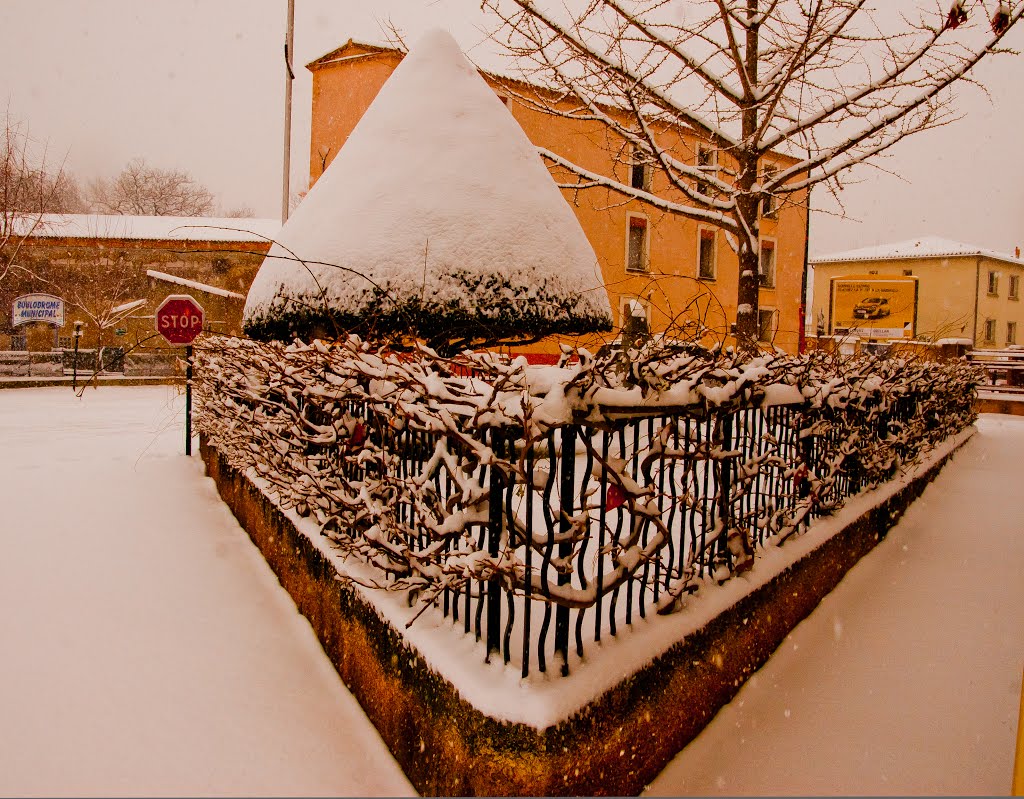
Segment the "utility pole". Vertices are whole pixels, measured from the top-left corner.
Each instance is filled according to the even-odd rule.
[[[287,23],[284,50],[286,71],[285,80],[284,146],[283,162],[282,206],[281,217],[282,225],[287,221],[289,214],[290,188],[290,154],[291,132],[292,86],[294,75],[292,68],[294,28],[294,0],[288,0],[287,7]]]

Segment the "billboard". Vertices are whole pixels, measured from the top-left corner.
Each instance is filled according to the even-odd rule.
[[[857,276],[835,277],[831,279],[830,307],[830,332],[835,335],[848,335],[863,338],[891,340],[913,339],[916,334],[918,282],[915,276],[888,276],[869,275]]]
[[[32,322],[41,322],[60,327],[64,325],[65,317],[64,301],[60,298],[53,295],[36,293],[19,296],[14,301],[12,309],[12,326],[15,327]]]

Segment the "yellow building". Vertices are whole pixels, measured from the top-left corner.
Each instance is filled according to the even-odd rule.
[[[575,192],[564,188],[563,195],[572,206],[587,237],[599,258],[616,326],[621,326],[626,310],[638,303],[646,312],[652,330],[661,331],[683,322],[702,322],[722,338],[736,315],[738,261],[723,232],[598,188]],[[351,41],[307,65],[313,75],[310,178],[311,186],[331,162],[387,79],[405,55],[399,50]],[[613,141],[602,124],[547,115],[516,100],[515,93],[537,92],[536,87],[484,74],[488,82],[535,145],[545,147],[593,171],[671,199],[684,200],[668,189],[667,180],[647,167],[633,163],[622,142]],[[806,209],[801,195],[794,201],[762,209],[761,230],[763,269],[760,309],[761,338],[789,351],[797,351],[799,335],[806,235]],[[694,163],[712,170],[729,168],[728,156],[718,153],[692,131],[666,128],[660,132],[665,144]],[[775,161],[775,169],[793,163],[781,154]]]
[[[945,339],[961,339],[977,348],[1001,348],[1020,343],[1024,314],[1021,297],[1024,260],[1019,257],[935,237],[930,237],[812,257],[813,279],[812,325],[822,334],[847,336],[884,341],[914,339],[933,342]],[[903,333],[909,318],[913,328]]]

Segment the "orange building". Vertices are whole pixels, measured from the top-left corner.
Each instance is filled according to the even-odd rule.
[[[563,190],[598,257],[617,326],[621,326],[627,309],[637,303],[645,309],[652,331],[662,331],[684,323],[703,322],[717,338],[725,335],[736,315],[738,260],[722,231],[603,189]],[[323,173],[404,55],[401,50],[351,41],[307,65],[313,75],[310,172],[311,186]],[[792,353],[798,349],[807,229],[805,194],[780,206],[761,209],[762,287],[760,297],[760,338]],[[528,94],[537,88],[486,74],[485,78],[535,145],[545,147],[588,169],[672,199],[666,178],[647,167],[633,164],[622,140],[614,140],[602,124],[547,115],[518,101],[509,86]],[[661,132],[666,144],[698,165],[725,170],[730,164],[691,130],[666,129]],[[780,168],[793,162],[781,154],[774,160]]]

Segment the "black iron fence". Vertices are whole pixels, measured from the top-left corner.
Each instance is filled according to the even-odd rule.
[[[892,477],[899,468],[973,420],[973,377],[961,374],[939,381],[926,369],[915,379],[845,394],[839,403],[811,397],[772,405],[763,393],[716,406],[708,402],[676,407],[642,408],[624,406],[579,408],[564,423],[538,426],[525,414],[458,411],[450,392],[413,403],[400,390],[387,400],[365,380],[334,377],[326,366],[281,369],[271,376],[233,354],[225,358],[200,349],[198,425],[214,444],[255,469],[283,504],[316,519],[323,534],[379,570],[384,585],[407,591],[429,613],[439,613],[480,642],[488,659],[499,657],[527,673],[555,668],[566,674],[573,656],[652,613],[673,611],[704,584],[724,581],[750,567],[763,547],[776,546],[842,505],[844,499]],[[461,376],[464,390],[482,391],[480,383]]]
[[[697,412],[693,409],[615,419],[616,411],[608,409],[609,424],[575,424],[550,430],[528,446],[519,429],[491,428],[486,443],[499,461],[475,467],[474,482],[487,488],[488,522],[479,526],[473,552],[520,561],[523,577],[514,587],[499,574],[443,588],[434,607],[486,646],[487,656],[519,661],[524,677],[534,667],[543,672],[554,662],[567,674],[571,649],[582,658],[587,640],[597,641],[679,600],[679,585],[692,592],[705,580],[725,581],[750,552],[807,527],[813,518],[833,512],[848,497],[892,473],[896,464],[910,455],[910,446],[896,436],[882,462],[862,460],[879,456],[852,445],[851,427],[839,418],[828,421],[798,405]],[[395,458],[390,462],[404,480],[423,475],[442,435],[407,428],[397,433],[367,405],[356,410],[371,437]],[[880,443],[916,413],[916,402],[906,399],[875,415],[873,432]],[[408,498],[395,507],[400,520],[410,532],[404,543],[415,553],[436,543],[415,524],[417,505]],[[459,508],[459,486],[445,473],[437,470],[430,479],[441,505]],[[338,446],[327,458],[357,481],[366,478]],[[636,546],[637,564],[622,561],[623,553]],[[634,484],[623,488],[622,476]]]

